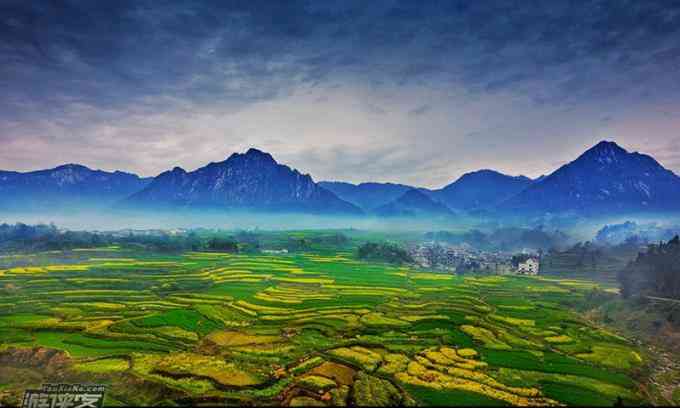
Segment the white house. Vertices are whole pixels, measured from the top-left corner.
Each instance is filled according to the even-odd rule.
[[[530,258],[523,262],[519,263],[517,270],[518,274],[531,275],[537,275],[539,270],[539,261],[534,258]]]
[[[289,250],[285,249],[276,250],[274,249],[264,249],[260,252],[268,254],[287,254]]]

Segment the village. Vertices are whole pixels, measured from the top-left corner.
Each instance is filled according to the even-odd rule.
[[[422,268],[442,271],[459,274],[478,273],[502,275],[538,275],[540,270],[540,263],[541,255],[529,249],[514,252],[481,250],[475,248],[468,244],[453,245],[434,240],[407,245],[406,249],[416,265]],[[169,230],[161,229],[127,229],[104,232],[120,238],[132,236],[160,237],[179,236],[198,232],[213,231],[218,231],[199,228],[190,230],[178,228]],[[261,248],[260,253],[271,255],[284,255],[289,253],[288,249]]]
[[[523,275],[538,275],[540,268],[540,255],[527,250],[517,253],[512,253],[497,251],[487,251],[477,250],[467,245],[449,245],[436,242],[427,242],[409,246],[407,250],[417,265],[423,268],[445,271],[458,274],[473,273],[480,273],[504,275],[510,274]]]

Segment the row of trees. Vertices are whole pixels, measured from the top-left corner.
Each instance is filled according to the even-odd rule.
[[[29,225],[18,223],[13,225],[0,223],[0,251],[19,251],[28,252],[54,250],[65,250],[77,248],[90,248],[113,245],[120,245],[163,252],[200,251],[243,252],[257,252],[261,249],[263,239],[266,243],[268,238],[256,232],[242,231],[227,235],[219,232],[202,230],[194,230],[187,233],[171,234],[160,231],[136,233],[131,232],[127,234],[61,230],[52,224]],[[278,246],[282,245],[291,252],[307,251],[315,247],[335,247],[347,245],[350,241],[348,237],[339,233],[334,233],[302,238],[290,237],[282,244],[278,241],[273,245]]]
[[[0,224],[0,250],[11,251],[22,251],[55,250],[75,248],[83,248],[106,245],[110,243],[110,239],[102,234],[98,234],[86,232],[64,231],[60,231],[54,224],[46,225],[42,224],[33,226],[19,223],[13,225],[7,224]]]
[[[163,252],[192,251],[208,250],[224,252],[239,252],[253,247],[252,242],[244,242],[241,246],[235,237],[211,236],[203,237],[193,232],[186,234],[136,234],[130,233],[126,235],[81,231],[68,231],[60,230],[52,224],[48,225],[29,225],[18,223],[13,225],[5,224],[0,224],[0,251],[23,251],[30,252],[34,251],[65,250],[77,248],[90,248],[114,245],[120,245],[143,249],[148,249]]]
[[[624,297],[639,296],[653,296],[680,299],[680,238],[676,236],[668,242],[649,246],[646,252],[639,253],[638,257],[619,273],[618,277],[621,285],[621,292]]]

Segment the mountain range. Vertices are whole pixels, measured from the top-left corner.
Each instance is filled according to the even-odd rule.
[[[151,178],[142,178],[134,174],[119,171],[111,172],[96,170],[77,164],[66,164],[55,168],[24,173],[7,171],[0,171],[0,209],[8,210],[39,211],[63,207],[75,208],[82,207],[106,207],[140,190],[151,182]]]
[[[356,205],[368,212],[374,212],[379,208],[383,209],[377,213],[383,212],[386,205],[393,204],[395,208],[399,206],[398,202],[405,193],[415,189],[419,191],[436,203],[441,203],[450,210],[463,210],[467,211],[476,209],[491,208],[508,198],[521,191],[534,181],[524,176],[509,176],[493,170],[484,169],[478,171],[467,173],[452,183],[440,189],[433,190],[400,184],[367,182],[358,184],[333,181],[334,182],[323,181],[318,184],[334,193],[339,197]],[[428,212],[428,206],[421,196],[421,201],[424,206],[421,210]]]
[[[190,172],[178,167],[151,178],[142,178],[131,173],[94,170],[75,164],[64,165],[52,169],[29,172],[0,171],[0,211],[38,211],[78,207],[106,208],[111,207],[138,210],[175,210],[206,209],[384,216],[449,217],[467,213],[503,216],[508,214],[529,216],[550,214],[599,215],[638,212],[680,212],[680,178],[648,155],[627,151],[613,142],[603,141],[586,151],[573,161],[544,176],[534,180],[523,176],[510,176],[488,169],[467,173],[443,188],[433,190],[400,184],[370,182],[357,184],[334,181],[315,182],[311,176],[279,163],[268,153],[255,149],[233,154],[223,161],[210,164]]]

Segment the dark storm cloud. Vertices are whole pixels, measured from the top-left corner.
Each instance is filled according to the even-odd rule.
[[[192,2],[168,1],[41,1],[7,0],[0,4],[0,143],[16,142],[28,134],[36,145],[46,146],[67,140],[73,145],[93,143],[85,127],[98,123],[114,128],[132,116],[141,117],[168,112],[191,113],[203,109],[231,113],[257,103],[281,99],[301,89],[328,89],[352,87],[379,92],[410,87],[438,90],[463,89],[466,95],[451,102],[415,101],[404,111],[414,118],[432,115],[439,109],[451,110],[483,96],[507,93],[524,96],[537,106],[590,106],[619,97],[621,106],[633,101],[677,100],[680,89],[680,2],[665,0],[630,0],[536,1],[528,0],[468,1],[456,0],[434,1],[299,1],[223,0]],[[392,109],[367,99],[359,104],[366,113],[388,117]],[[183,146],[185,142],[164,141],[163,148],[151,154],[162,155],[168,145]],[[143,137],[123,132],[121,144]],[[162,143],[152,137],[148,149]],[[476,127],[463,132],[481,132]]]
[[[0,50],[5,104],[28,102],[59,102],[59,98],[81,100],[102,105],[128,103],[131,98],[160,94],[180,95],[200,103],[223,98],[249,101],[274,97],[297,81],[315,83],[335,74],[353,75],[367,81],[461,80],[475,89],[491,91],[538,79],[558,81],[555,91],[587,97],[607,95],[623,84],[604,85],[593,83],[610,75],[623,80],[676,66],[680,58],[680,44],[668,42],[680,35],[680,3],[667,1],[489,1],[477,2],[448,0],[423,2],[403,1],[352,2],[252,1],[173,2],[9,1],[0,7],[0,36],[5,44]],[[566,64],[571,68],[567,77],[550,77]]]

